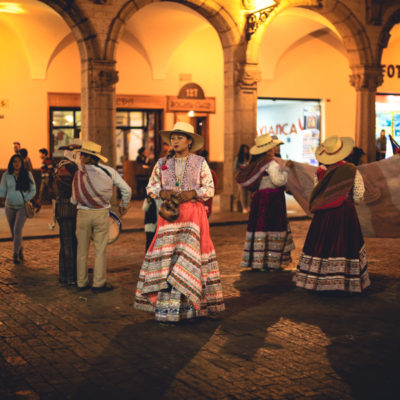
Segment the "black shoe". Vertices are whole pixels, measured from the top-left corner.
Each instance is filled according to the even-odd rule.
[[[92,287],[92,291],[95,293],[105,292],[110,291],[114,289],[112,285],[107,283],[106,282],[103,286],[99,287]]]
[[[20,262],[17,254],[14,254],[13,257],[13,263],[16,264],[20,264]]]
[[[90,285],[88,285],[81,287],[77,286],[77,289],[79,292],[87,290],[90,288]]]
[[[22,246],[19,251],[19,254],[18,255],[20,260],[23,261],[24,261],[24,258]]]

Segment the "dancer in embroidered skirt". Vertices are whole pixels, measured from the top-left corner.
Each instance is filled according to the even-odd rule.
[[[274,159],[275,147],[283,143],[279,140],[272,139],[270,135],[262,135],[255,138],[255,145],[250,150],[252,157],[250,164],[240,168],[235,178],[244,188],[254,191],[249,218],[241,267],[262,271],[277,271],[282,269],[281,265],[288,265],[291,261],[290,251],[294,249],[294,245],[287,216],[284,189],[287,180],[289,168],[293,165],[291,161],[287,161],[283,171]]]
[[[209,225],[204,204],[205,201],[214,196],[214,187],[211,172],[204,158],[191,153],[200,149],[204,142],[202,137],[196,134],[189,123],[177,122],[172,131],[161,131],[162,140],[171,145],[174,155],[161,158],[154,168],[147,189],[148,195],[168,201],[172,198],[177,199],[179,215],[175,221],[168,221],[159,215],[156,234],[146,254],[140,273],[136,291],[135,308],[155,313],[156,320],[162,322],[175,322],[185,319],[206,316],[213,312],[224,311],[224,305],[218,265],[214,248],[209,232]]]
[[[314,214],[297,268],[294,280],[297,286],[310,290],[325,291],[331,291],[336,290],[350,292],[360,292],[371,284],[367,270],[367,258],[362,234],[354,203],[360,201],[364,194],[364,186],[362,177],[353,164],[342,161],[351,153],[355,142],[351,138],[334,136],[327,139],[317,148],[316,159],[322,164],[326,165],[327,169],[319,169],[317,176],[318,181],[310,197],[310,209]]]

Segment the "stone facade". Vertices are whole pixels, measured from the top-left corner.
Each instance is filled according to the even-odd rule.
[[[225,209],[230,208],[230,198],[234,191],[233,162],[236,149],[243,143],[252,144],[256,131],[257,101],[257,83],[260,79],[258,60],[259,45],[266,26],[278,14],[289,7],[300,7],[310,9],[320,14],[331,22],[342,38],[352,73],[350,81],[357,93],[356,122],[356,144],[364,149],[370,162],[375,159],[375,93],[382,81],[380,62],[383,50],[387,45],[392,27],[400,21],[400,6],[397,0],[281,0],[266,13],[256,14],[249,20],[247,16],[254,10],[254,1],[230,0],[181,0],[175,1],[191,8],[207,19],[217,32],[222,44],[224,56],[225,115],[224,150],[224,169],[222,205]],[[74,1],[60,0],[56,1],[43,1],[59,13],[71,29],[77,41],[81,56],[82,72],[82,129],[84,137],[95,140],[104,146],[104,153],[110,160],[115,161],[115,147],[113,133],[115,122],[115,84],[119,78],[115,66],[115,53],[124,24],[136,12],[154,0],[110,0],[94,1],[80,0]]]

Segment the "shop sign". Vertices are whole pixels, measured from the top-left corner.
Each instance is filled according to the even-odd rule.
[[[190,111],[208,113],[215,113],[215,97],[210,97],[202,99],[185,99],[179,98],[175,96],[167,96],[167,112],[186,112]]]
[[[400,65],[388,64],[389,65],[384,64],[386,65],[381,65],[382,72],[384,77],[386,76],[389,78],[395,78],[400,79]]]
[[[181,99],[205,99],[205,95],[203,90],[198,84],[191,82],[192,83],[185,84],[180,90],[178,94],[178,98]]]
[[[300,117],[298,120],[297,128],[295,123],[290,123],[276,124],[275,126],[271,125],[263,125],[259,127],[258,128],[258,135],[268,134],[273,135],[285,135],[298,134],[299,130],[300,132],[304,129],[301,122]],[[311,128],[315,128],[315,125],[314,127]]]

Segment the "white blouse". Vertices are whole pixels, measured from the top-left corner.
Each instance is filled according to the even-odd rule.
[[[194,189],[196,192],[196,199],[199,200],[206,201],[214,196],[215,192],[214,184],[211,172],[207,162],[203,161],[201,169],[199,176],[197,178],[197,182],[201,187],[198,189]],[[148,195],[153,198],[160,198],[160,191],[163,189],[162,184],[161,175],[161,171],[158,162],[153,170],[146,189]],[[179,158],[175,160],[175,174],[177,178],[178,182],[182,182],[185,163],[187,158]],[[179,190],[177,187],[176,189],[177,193]]]
[[[284,186],[287,182],[289,169],[287,168],[281,170],[280,166],[276,161],[272,160],[273,161],[269,162],[265,170],[269,174],[264,176],[263,176],[259,185],[259,190],[270,188],[275,188]]]

